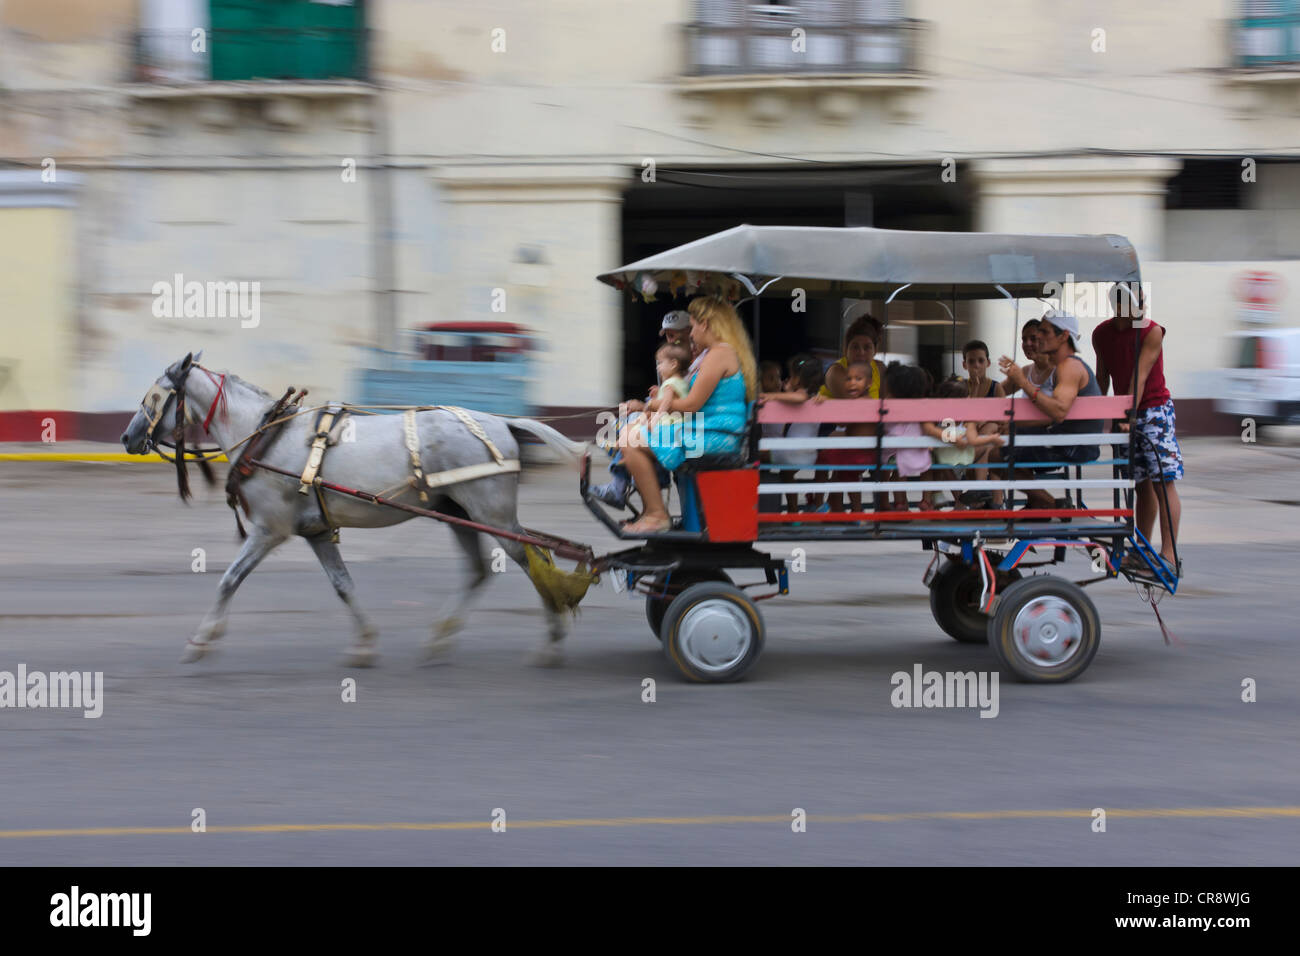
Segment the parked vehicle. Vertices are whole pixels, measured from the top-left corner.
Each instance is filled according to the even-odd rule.
[[[371,367],[359,369],[359,404],[370,406],[452,405],[509,416],[527,416],[534,413],[534,352],[540,347],[533,331],[511,322],[434,322],[406,332],[410,346],[400,353],[371,349]]]
[[[1231,352],[1236,354],[1236,366],[1219,371],[1222,385],[1221,396],[1215,400],[1216,410],[1226,414],[1251,418],[1261,425],[1300,424],[1300,328],[1260,329],[1232,333],[1229,338]]]

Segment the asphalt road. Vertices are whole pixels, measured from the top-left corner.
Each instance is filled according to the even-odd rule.
[[[892,708],[890,674],[903,669],[990,670],[988,649],[956,644],[934,626],[920,579],[927,559],[914,544],[807,545],[808,572],[792,576],[792,596],[763,603],[769,641],[762,660],[741,684],[693,686],[676,679],[644,622],[641,600],[593,589],[567,643],[567,666],[543,671],[524,662],[544,632],[538,600],[515,567],[489,583],[448,666],[415,666],[438,604],[462,583],[447,529],[419,519],[386,531],[343,531],[343,546],[365,607],[381,630],[381,666],[358,672],[339,664],[352,625],[305,544],[290,541],[250,577],[236,599],[222,653],[196,666],[176,663],[237,546],[230,514],[216,491],[185,508],[165,466],[0,463],[0,669],[104,671],[103,717],[62,710],[0,709],[0,864],[203,864],[1295,864],[1300,843],[1300,728],[1295,470],[1300,450],[1207,440],[1187,443],[1184,591],[1160,606],[1180,644],[1165,646],[1150,610],[1123,581],[1090,588],[1104,621],[1101,652],[1084,677],[1062,687],[1001,682],[999,716],[981,720],[976,710]],[[522,490],[524,524],[613,547],[577,501],[574,476],[556,466],[531,468]],[[1257,680],[1257,703],[1242,702],[1242,679]],[[193,548],[206,549],[207,572],[192,572]],[[1093,832],[1092,808],[1107,810],[1106,832]],[[809,814],[806,832],[791,831],[795,807]],[[207,833],[191,832],[194,808],[205,811]],[[642,702],[643,679],[656,680],[656,702]],[[343,702],[343,679],[356,679],[356,702]],[[505,811],[505,832],[490,829],[495,809]]]

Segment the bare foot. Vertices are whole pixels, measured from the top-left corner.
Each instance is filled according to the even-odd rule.
[[[645,515],[637,522],[623,525],[623,532],[631,534],[653,534],[671,530],[672,524],[671,518],[667,514],[661,515]]]

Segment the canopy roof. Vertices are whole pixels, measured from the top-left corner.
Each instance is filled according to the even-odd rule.
[[[740,225],[629,264],[597,277],[605,283],[649,296],[658,291],[719,293],[730,298],[742,298],[775,278],[768,291],[785,294],[799,286],[809,294],[867,298],[887,297],[906,284],[911,286],[898,294],[899,299],[982,299],[1002,297],[994,286],[1001,285],[1016,299],[1044,296],[1046,283],[1139,281],[1138,257],[1128,240],[1119,235],[1038,235],[909,231],[859,227],[848,228]],[[735,277],[744,276],[755,289]]]

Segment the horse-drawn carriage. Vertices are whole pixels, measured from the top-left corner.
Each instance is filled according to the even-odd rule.
[[[675,476],[682,511],[672,531],[646,536],[642,544],[602,559],[622,575],[619,586],[645,594],[647,619],[674,665],[688,678],[705,681],[736,680],[755,663],[765,640],[758,602],[789,592],[787,561],[766,549],[791,542],[914,540],[933,553],[924,579],[936,623],[957,641],[990,644],[1000,664],[1021,680],[1043,682],[1069,681],[1084,671],[1099,648],[1100,619],[1083,587],[1121,574],[1150,588],[1175,592],[1178,577],[1134,526],[1134,484],[1126,467],[1143,435],[1102,429],[1102,423],[1123,418],[1133,407],[1132,396],[1077,397],[1066,420],[1096,423],[1083,432],[1042,430],[1052,422],[1026,398],[830,400],[820,404],[767,404],[754,415],[740,453],[688,459]],[[1019,299],[1040,299],[1053,282],[1136,283],[1140,278],[1136,254],[1127,240],[1117,236],[1028,236],[851,229],[742,226],[622,267],[599,278],[619,288],[669,287],[685,278],[690,288],[715,293],[739,285],[752,293],[756,322],[762,297],[818,296],[882,301],[1005,299],[1018,320]],[[885,423],[946,422],[999,422],[1005,426],[1005,445],[987,480],[902,481],[884,461],[894,448],[944,447],[937,438],[886,436]],[[763,504],[790,492],[859,493],[868,503],[894,491],[994,491],[1006,493],[1002,507],[957,512],[875,510],[820,513],[783,513]],[[875,453],[865,479],[796,484],[773,480],[779,466],[760,463],[762,450],[866,448]],[[760,425],[794,423],[869,423],[875,435],[864,437],[759,438]],[[1094,576],[1082,581],[1024,571],[1060,563],[1083,551]],[[1093,444],[1114,450],[1112,456],[1064,466],[1050,448]],[[1052,508],[1025,508],[1015,495],[1034,489],[1064,489],[1067,497]],[[587,506],[616,536],[628,537],[588,487],[589,458],[580,485]],[[761,581],[736,586],[731,572],[762,574]]]
[[[169,409],[174,410],[173,442],[181,491],[185,495],[186,425],[201,424],[232,462],[227,501],[252,524],[242,552],[222,578],[218,601],[189,644],[185,660],[198,660],[224,631],[227,605],[238,585],[266,554],[292,534],[307,538],[355,620],[358,634],[348,659],[356,665],[373,661],[375,630],[353,601],[353,586],[337,549],[338,527],[383,527],[417,514],[450,523],[469,561],[470,576],[435,623],[429,656],[443,653],[473,594],[487,577],[478,533],[493,535],[536,585],[547,612],[550,633],[540,661],[557,661],[566,610],[577,606],[590,584],[606,573],[617,589],[644,594],[646,617],[669,659],[688,679],[717,682],[741,678],[759,657],[766,637],[758,602],[789,592],[788,562],[766,549],[800,541],[918,541],[932,555],[925,579],[935,620],[956,641],[990,644],[1000,664],[1023,681],[1064,682],[1082,674],[1098,650],[1101,622],[1084,586],[1122,575],[1155,593],[1176,591],[1177,576],[1134,525],[1134,484],[1126,468],[1143,436],[1101,427],[1133,410],[1132,397],[1079,397],[1072,403],[1067,420],[1096,423],[1085,430],[1024,432],[1050,422],[1028,399],[856,399],[757,409],[734,454],[689,456],[675,474],[681,513],[669,531],[631,536],[589,490],[590,446],[575,445],[546,424],[421,402],[401,416],[368,414],[366,407],[301,408],[288,391],[280,401],[237,377],[204,369],[188,356],[160,376],[122,437],[127,450],[140,453],[165,442],[159,431]],[[1040,298],[1054,282],[1135,283],[1140,277],[1136,253],[1118,236],[1040,236],[741,226],[624,267],[599,278],[622,289],[677,288],[734,297],[740,288],[752,294],[756,319],[764,295],[895,300],[1004,300],[1018,317],[1019,300]],[[854,480],[818,482],[816,492],[859,494],[865,502],[894,491],[1002,491],[1003,505],[959,512],[867,510],[809,514],[782,514],[763,503],[799,487],[773,480],[759,453],[781,449],[866,448],[876,455]],[[640,543],[600,557],[587,545],[521,527],[515,515],[519,431],[581,462],[580,492],[588,508],[614,535]],[[987,480],[900,481],[885,458],[891,449],[937,447],[935,438],[886,435],[886,423],[993,421],[1005,424],[1005,445]],[[759,426],[791,422],[871,425],[865,437],[759,437]],[[1080,581],[1024,571],[1060,563],[1083,552],[1093,576]],[[1113,456],[1063,466],[1050,448],[1083,444],[1109,448]],[[1032,490],[1066,489],[1055,507],[1018,508],[1017,495]],[[356,441],[338,440],[339,422],[352,416]],[[579,561],[573,573],[558,570],[551,554]],[[761,575],[761,581],[733,583],[732,573]]]

